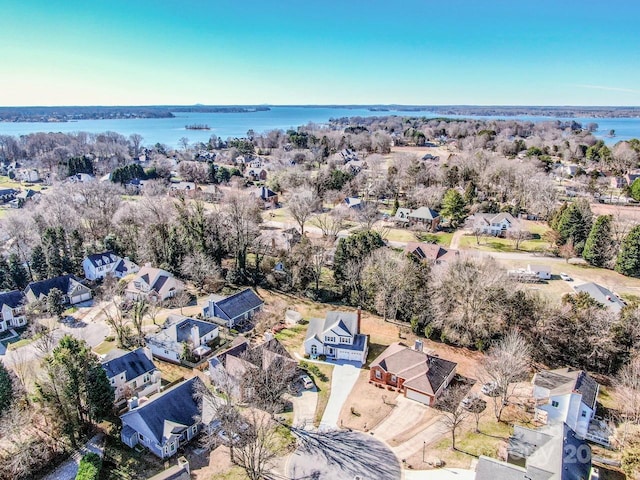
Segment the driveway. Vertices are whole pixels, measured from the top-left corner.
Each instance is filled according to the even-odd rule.
[[[71,455],[71,457],[61,464],[52,472],[44,477],[42,480],[74,480],[77,474],[81,458],[86,454],[90,452],[96,453],[102,458],[104,454],[104,435],[100,433],[93,437],[82,447]]]
[[[360,369],[351,364],[334,364],[331,386],[331,392],[330,397],[320,424],[320,429],[333,429],[338,428],[339,417],[343,405],[354,386],[359,376]]]
[[[299,448],[289,457],[286,468],[286,478],[294,480],[312,479],[317,480],[349,480],[354,478],[384,480],[399,480],[401,476],[401,470],[399,461],[390,449],[383,443],[368,435],[356,432],[338,431],[297,431]]]
[[[402,433],[415,427],[416,422],[420,420],[430,408],[418,402],[408,399],[402,395],[398,395],[396,402],[396,406],[391,412],[376,428],[372,430],[376,437],[384,441],[388,442],[395,437]]]
[[[315,414],[318,398],[318,392],[316,387],[314,385],[314,388],[309,390],[302,390],[301,395],[292,396],[290,397],[293,405],[293,426],[296,427],[306,429],[314,428]]]

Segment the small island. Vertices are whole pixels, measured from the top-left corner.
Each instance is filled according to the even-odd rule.
[[[210,130],[210,128],[208,125],[204,124],[193,124],[189,125],[185,125],[185,129],[190,130]]]

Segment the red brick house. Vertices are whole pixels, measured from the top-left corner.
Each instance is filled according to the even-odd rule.
[[[416,342],[416,348],[412,349],[401,343],[393,343],[370,364],[370,381],[380,384],[393,387],[404,393],[406,397],[424,404],[432,406],[437,398],[447,386],[455,374],[456,363],[422,352],[422,342]]]

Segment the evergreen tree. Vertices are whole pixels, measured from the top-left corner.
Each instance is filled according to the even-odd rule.
[[[26,287],[29,282],[29,277],[27,271],[24,266],[19,257],[16,253],[12,253],[9,257],[9,275],[13,284],[19,289],[22,290]]]
[[[587,238],[591,228],[591,221],[590,210],[586,207],[577,203],[572,203],[563,211],[556,225],[556,230],[559,234],[559,241],[561,246],[571,240],[578,255],[582,253]]]
[[[392,210],[391,215],[394,216],[395,216],[400,206],[399,201],[397,195],[394,199],[393,209]]]
[[[13,281],[9,271],[9,266],[5,257],[0,254],[0,289],[5,290],[12,290],[17,289]]]
[[[634,200],[639,201],[640,201],[640,178],[636,178],[631,185],[629,189],[630,191],[630,195]]]
[[[583,253],[583,258],[590,264],[597,267],[601,267],[605,266],[612,256],[612,245],[613,243],[611,231],[612,216],[608,215],[603,215],[598,217],[596,221],[593,225],[586,241]]]
[[[471,205],[474,201],[476,197],[476,186],[474,182],[473,181],[469,181],[466,186],[464,196],[465,202],[469,205]]]
[[[56,229],[49,227],[44,232],[42,239],[43,247],[46,259],[48,272],[48,278],[60,276],[63,272],[63,259],[61,254],[60,241]]]
[[[83,239],[79,231],[77,229],[72,231],[69,241],[69,255],[71,266],[71,268],[69,272],[79,276],[83,275],[83,269],[82,264],[84,257]]]
[[[43,280],[47,278],[48,272],[48,268],[46,256],[42,246],[38,245],[33,248],[31,258],[31,264],[32,270],[35,274],[38,280]]]
[[[615,270],[623,275],[635,277],[640,277],[640,225],[637,225],[631,230],[622,243],[615,267]]]
[[[99,422],[109,416],[112,411],[114,396],[114,391],[107,376],[106,372],[99,362],[90,362],[87,373],[87,389],[89,409],[90,418],[95,422]]]
[[[454,189],[449,189],[444,196],[442,204],[442,209],[440,213],[442,217],[449,219],[451,226],[455,228],[460,225],[462,221],[466,218],[466,204],[464,199],[458,191]]]
[[[62,301],[63,297],[63,293],[57,288],[52,288],[47,296],[47,309],[50,314],[56,316],[60,318],[65,309]]]
[[[0,364],[0,416],[11,406],[14,395],[14,376],[5,366],[1,361]]]

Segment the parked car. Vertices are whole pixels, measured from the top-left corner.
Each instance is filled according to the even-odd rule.
[[[572,281],[573,279],[567,274],[563,272],[564,273],[560,273],[560,278],[565,281]]]
[[[496,397],[500,395],[501,394],[500,387],[495,383],[497,382],[490,382],[488,383],[483,385],[481,389],[481,392],[485,395],[489,396],[490,397]]]
[[[311,389],[315,386],[313,381],[309,376],[305,374],[300,376],[300,380],[302,384],[305,389]]]

